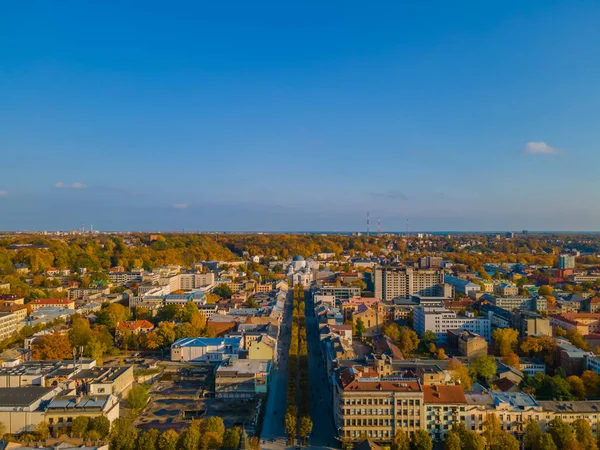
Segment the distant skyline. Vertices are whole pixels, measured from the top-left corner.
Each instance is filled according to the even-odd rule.
[[[398,2],[374,6],[363,2],[155,2],[11,2],[0,5],[0,206],[0,230],[72,230],[83,222],[99,230],[304,231],[364,231],[368,211],[373,233],[381,216],[382,231],[404,231],[408,218],[410,230],[443,231],[555,230],[600,231],[599,191],[600,143],[600,3],[592,1],[510,1]]]

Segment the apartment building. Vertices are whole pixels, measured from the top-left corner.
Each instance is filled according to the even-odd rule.
[[[511,311],[516,309],[521,310],[530,311],[534,311],[538,310],[538,297],[522,296],[512,295],[504,297],[495,296],[490,299],[491,303],[501,308]],[[543,308],[545,311],[546,307],[545,306],[546,302],[544,297],[541,298],[544,300],[542,304],[540,301],[540,306],[543,304]]]
[[[375,297],[386,301],[390,301],[395,298],[410,298],[414,295],[428,296],[433,297],[439,295],[440,286],[444,284],[444,274],[442,269],[418,269],[406,267],[383,267],[381,268],[376,268],[374,280],[375,286]]]
[[[561,254],[560,256],[559,254],[558,267],[560,269],[574,269],[575,267],[575,256],[568,254]]]
[[[511,322],[512,328],[518,330],[521,338],[532,336],[537,336],[544,335],[551,336],[552,332],[551,321],[547,318],[535,312],[524,311],[515,313],[511,316]]]
[[[17,331],[17,327],[19,322],[18,315],[12,312],[0,312],[0,340],[3,340],[7,338],[12,336]]]
[[[582,335],[595,334],[600,333],[600,313],[563,313],[561,314],[555,314],[549,315],[550,325],[559,327],[569,331],[578,330]]]
[[[360,287],[356,286],[344,286],[328,285],[324,285],[317,290],[313,295],[334,296],[336,306],[339,306],[342,301],[350,299],[356,297],[360,297],[361,293]]]
[[[32,310],[35,311],[41,308],[50,307],[57,307],[67,309],[75,309],[75,301],[71,299],[61,298],[55,298],[53,299],[35,299],[28,303]]]
[[[519,290],[517,286],[506,283],[502,283],[494,285],[494,293],[501,296],[517,296],[519,291]]]
[[[453,424],[461,422],[465,423],[467,411],[467,403],[464,391],[462,386],[436,385],[425,385],[422,387],[424,396],[424,404],[425,428],[435,442],[443,441],[446,434],[452,430]]]
[[[203,286],[210,286],[214,285],[215,281],[215,276],[213,272],[205,273],[193,272],[191,273],[185,273],[179,275],[179,289],[186,290],[198,289]]]
[[[438,337],[438,343],[445,344],[448,340],[448,330],[453,330],[458,329],[472,332],[479,335],[489,342],[491,335],[491,328],[490,319],[484,316],[476,316],[471,312],[466,312],[465,315],[460,315],[444,307],[429,307],[419,306],[414,309],[413,329],[421,336],[426,330],[434,331]]]
[[[347,369],[336,376],[336,383],[333,389],[334,420],[342,438],[350,440],[357,440],[366,436],[378,442],[391,442],[396,432],[400,431],[405,432],[410,436],[417,430],[423,427],[424,420],[423,413],[423,406],[424,398],[421,383],[416,379],[392,378],[362,378],[355,375],[351,369]]]

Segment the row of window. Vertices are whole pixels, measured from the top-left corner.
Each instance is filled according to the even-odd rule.
[[[394,411],[390,409],[365,409],[367,408],[359,409],[354,408],[350,409],[348,408],[344,410],[346,415],[393,415]],[[411,416],[420,414],[420,410],[410,409],[411,410],[405,409],[401,410],[397,410],[397,415],[411,415]]]
[[[343,398],[340,400],[342,405],[393,405],[393,399],[387,398],[369,398],[365,399],[357,398]],[[396,405],[411,406],[420,406],[421,402],[419,399],[397,399]]]

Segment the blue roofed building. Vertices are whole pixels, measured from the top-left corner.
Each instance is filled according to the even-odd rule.
[[[455,291],[463,294],[468,296],[472,292],[480,292],[482,287],[478,284],[470,282],[470,281],[459,278],[452,276],[444,275],[444,282],[454,287]]]
[[[200,337],[198,338],[183,338],[178,340],[171,345],[171,360],[180,362],[219,363],[228,360],[237,359],[241,348],[242,337],[216,338],[210,338]]]

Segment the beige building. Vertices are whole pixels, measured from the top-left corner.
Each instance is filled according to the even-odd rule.
[[[7,338],[12,336],[17,330],[17,326],[19,321],[17,314],[10,312],[0,312],[0,340],[3,340]]]
[[[87,417],[91,419],[101,416],[106,417],[111,424],[115,419],[119,417],[119,402],[118,398],[112,395],[80,396],[57,396],[50,401],[44,414],[44,418],[51,429],[58,428],[69,429],[73,421],[76,417]]]
[[[375,297],[385,301],[389,301],[395,298],[410,298],[414,295],[428,296],[433,297],[438,295],[440,287],[444,284],[444,274],[443,270],[437,269],[418,269],[403,267],[383,267],[375,269]]]
[[[245,399],[254,399],[258,394],[267,394],[271,362],[263,360],[236,360],[232,364],[222,365],[217,369],[215,380],[215,397],[219,399],[239,401]]]
[[[17,304],[24,305],[24,297],[18,295],[12,294],[1,294],[0,297],[0,305],[10,305]],[[0,290],[2,290],[1,288],[0,286]],[[10,286],[9,283],[8,286]]]
[[[59,392],[55,389],[36,386],[26,386],[28,387],[0,388],[0,422],[4,424],[6,428],[6,432],[11,434],[29,432],[34,432],[38,424],[44,420],[44,411],[41,406],[45,402],[49,401]]]
[[[38,309],[46,307],[57,307],[67,309],[75,309],[75,301],[71,299],[61,298],[55,298],[53,299],[35,299],[28,303],[28,306],[31,307],[32,311],[36,311]]]
[[[277,341],[269,336],[263,333],[258,339],[254,340],[247,345],[248,359],[257,360],[273,360],[276,353]]]
[[[462,386],[430,385],[425,385],[423,388],[425,413],[424,411],[426,429],[434,441],[443,441],[445,436],[452,428],[454,423],[465,422],[467,411],[467,403]]]
[[[423,403],[424,399],[421,385],[417,379],[387,378],[362,378],[353,374],[349,369],[339,375],[337,382],[333,389],[334,420],[342,438],[351,441],[366,436],[378,442],[391,442],[396,432],[401,431],[405,432],[410,436],[417,430],[423,427]]]

